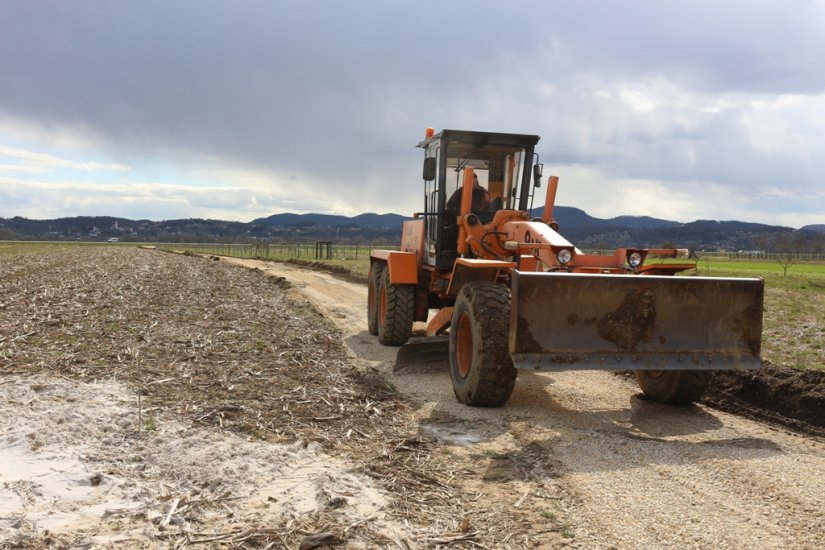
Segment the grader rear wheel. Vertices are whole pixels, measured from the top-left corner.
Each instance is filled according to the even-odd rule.
[[[411,334],[415,313],[415,285],[403,284],[394,284],[390,280],[388,267],[382,266],[379,280],[377,302],[377,330],[379,341],[382,345],[400,346],[408,340]]]
[[[379,314],[379,291],[383,272],[386,268],[382,263],[374,262],[370,267],[368,287],[367,312],[369,334],[374,335],[378,335]]]
[[[506,286],[494,283],[483,282],[465,284],[459,293],[453,314],[450,335],[450,372],[455,395],[460,402],[473,406],[500,406],[506,403],[513,390],[517,374],[508,350],[508,336],[510,313],[510,291]]]
[[[657,402],[676,405],[687,405],[699,400],[704,394],[712,377],[713,371],[696,371],[678,370],[668,371],[664,370],[652,371],[636,370],[637,381],[645,396]]]

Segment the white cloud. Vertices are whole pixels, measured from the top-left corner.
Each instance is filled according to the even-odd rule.
[[[0,158],[15,161],[19,164],[6,164],[2,167],[7,171],[12,171],[16,165],[21,172],[44,172],[64,168],[86,171],[105,171],[128,172],[131,167],[117,163],[105,163],[71,160],[44,153],[31,151],[0,144]]]
[[[341,213],[344,209],[334,196],[322,197],[319,192],[304,192],[301,187],[287,182],[273,183],[249,172],[224,172],[209,174],[216,179],[235,180],[235,184],[188,185],[154,182],[110,183],[106,184],[66,181],[42,181],[0,176],[0,202],[8,212],[1,214],[7,217],[14,215],[37,219],[84,215],[107,215],[137,219],[150,219],[154,220],[187,217],[220,219],[245,222],[280,212],[304,213],[308,212]]]
[[[363,212],[352,203],[363,197],[343,185],[336,191],[334,179],[320,178],[316,174],[300,172],[281,173],[271,170],[261,170],[223,167],[198,170],[194,175],[198,180],[216,182],[231,190],[229,194],[217,195],[210,193],[198,194],[199,199],[212,204],[234,204],[245,209],[229,219],[249,218],[253,213],[259,217],[282,212],[305,213],[309,212],[354,215]],[[238,197],[239,191],[244,198],[242,206]]]
[[[44,171],[41,167],[33,166],[29,166],[18,164],[0,164],[0,172],[30,173],[41,173]]]

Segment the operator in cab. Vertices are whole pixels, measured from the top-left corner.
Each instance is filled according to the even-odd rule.
[[[475,173],[473,176],[473,193],[471,211],[486,211],[490,209],[491,203],[490,193],[487,189],[480,185],[478,177]],[[461,205],[462,187],[460,185],[446,203],[445,208],[449,210],[459,210]]]

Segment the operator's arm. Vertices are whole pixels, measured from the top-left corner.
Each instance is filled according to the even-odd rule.
[[[461,193],[462,189],[460,186],[451,196],[445,205],[445,209],[450,210],[459,210],[461,198]]]

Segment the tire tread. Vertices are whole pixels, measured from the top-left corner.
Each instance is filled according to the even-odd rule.
[[[636,375],[639,386],[648,398],[661,403],[675,405],[689,405],[699,400],[705,394],[714,371],[686,370],[677,370],[675,371],[665,371],[660,378],[652,378],[647,375],[647,371],[636,371]]]
[[[478,338],[474,338],[474,346],[478,347],[479,361],[474,363],[470,374],[463,380],[459,378],[454,350],[455,343],[451,341],[451,373],[455,395],[459,401],[472,406],[484,406],[495,407],[504,405],[509,399],[514,387],[517,374],[510,355],[508,344],[511,301],[509,288],[502,284],[487,282],[466,284],[459,295],[459,301],[468,301],[471,320],[480,334]]]
[[[380,286],[383,275],[383,270],[387,268],[381,263],[377,262],[373,262],[370,268],[369,277],[367,313],[368,325],[368,333],[374,336],[378,335],[378,325],[379,321],[378,316]]]
[[[386,311],[383,325],[378,320],[378,336],[381,344],[391,346],[399,346],[404,344],[410,337],[414,320],[415,308],[415,285],[402,285],[391,283],[389,279],[389,270],[383,267],[381,275],[381,285],[379,293],[383,287],[386,293]]]

